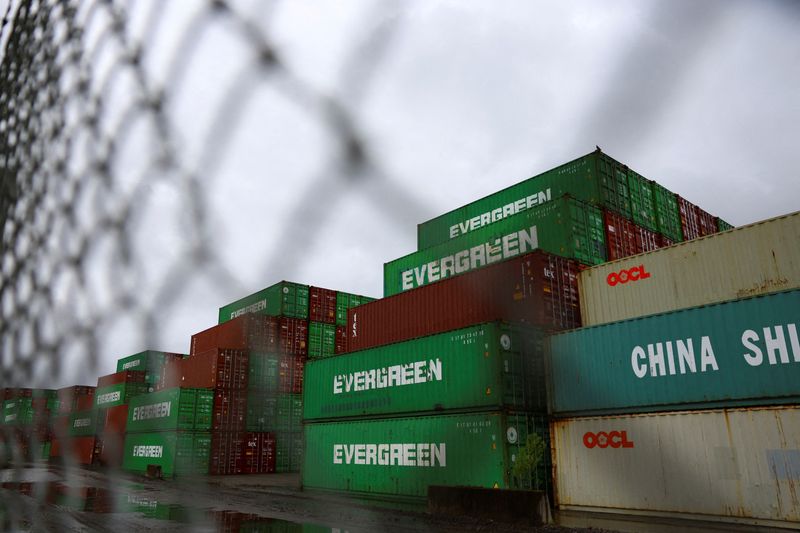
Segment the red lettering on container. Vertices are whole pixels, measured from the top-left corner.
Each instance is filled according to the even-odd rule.
[[[600,432],[596,433],[590,432],[585,433],[583,437],[583,443],[586,448],[624,448],[634,448],[634,442],[628,440],[626,431],[615,431],[608,432]]]
[[[607,277],[607,283],[611,286],[615,286],[618,284],[624,284],[630,281],[636,281],[649,278],[652,275],[646,271],[644,265],[640,265],[629,269],[624,269],[618,272],[611,273]]]

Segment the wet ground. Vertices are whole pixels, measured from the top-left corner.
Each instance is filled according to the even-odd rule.
[[[457,532],[461,531],[494,532],[546,531],[550,532],[587,531],[554,526],[534,527],[524,524],[507,524],[486,520],[475,520],[463,517],[435,517],[426,513],[424,507],[408,504],[392,504],[361,501],[321,494],[310,494],[299,490],[299,476],[290,474],[185,478],[170,480],[150,480],[125,473],[75,468],[31,465],[25,468],[0,470],[0,525],[4,531],[111,531],[117,533],[132,531],[179,531],[248,533],[263,532],[401,532],[412,531]]]

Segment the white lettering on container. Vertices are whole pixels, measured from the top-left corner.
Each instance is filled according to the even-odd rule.
[[[542,204],[552,199],[550,187],[546,190],[537,192],[481,214],[459,223],[452,225],[449,229],[449,234],[450,238],[454,238],[489,224]]]
[[[383,388],[424,383],[443,380],[443,365],[440,358],[427,360],[422,360],[410,363],[360,371],[347,374],[338,374],[333,377],[333,394],[338,394],[364,391]]]
[[[344,464],[389,466],[428,467],[446,467],[446,443],[394,443],[390,444],[333,444],[333,464]]]

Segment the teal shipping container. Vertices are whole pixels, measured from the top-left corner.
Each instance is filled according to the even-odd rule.
[[[305,424],[305,451],[302,474],[303,488],[344,492],[374,498],[421,500],[427,497],[428,485],[468,486],[490,488],[519,488],[543,490],[549,488],[549,458],[548,427],[544,416],[519,413],[478,412],[444,415]],[[513,468],[518,458],[525,467]]]
[[[130,432],[165,431],[173,430],[198,431],[210,431],[213,412],[214,393],[211,389],[172,388],[152,393],[140,395],[131,399],[129,406],[126,430]]]
[[[568,195],[597,207],[608,209],[631,219],[631,209],[628,188],[628,167],[597,150],[591,153],[444,214],[418,225],[418,250],[424,250],[488,226],[525,211],[537,208],[564,195]]]
[[[306,365],[304,388],[304,420],[311,420],[428,412],[457,409],[474,409],[510,408],[545,411],[547,407],[543,348],[544,334],[536,329],[500,323],[489,323],[311,362]]]
[[[565,196],[520,213],[433,247],[407,255],[384,265],[384,295],[388,296],[517,257],[538,249],[590,265],[595,265],[606,261],[605,226],[602,213],[598,208]]]
[[[552,413],[559,416],[632,413],[705,408],[797,403],[800,399],[800,289],[677,311],[566,332],[549,337],[547,359]]]

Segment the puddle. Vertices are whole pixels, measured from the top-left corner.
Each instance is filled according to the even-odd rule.
[[[165,502],[151,496],[132,493],[124,490],[111,490],[95,487],[70,485],[59,482],[1,482],[0,488],[33,498],[39,502],[66,508],[76,511],[98,514],[123,513],[135,513],[141,517],[172,522],[178,524],[188,524],[208,526],[201,529],[223,533],[346,533],[346,529],[341,529],[300,523],[233,511],[213,511]],[[7,500],[0,498],[0,527],[8,520]],[[24,522],[15,524],[15,529],[24,530],[29,529]],[[11,524],[6,524],[6,531]]]

